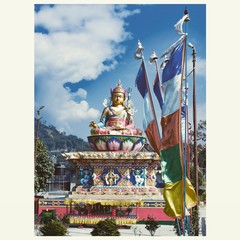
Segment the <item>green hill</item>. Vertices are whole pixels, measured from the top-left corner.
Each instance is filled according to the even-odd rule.
[[[55,126],[51,125],[48,126],[40,122],[39,121],[38,135],[39,139],[44,142],[45,145],[48,151],[69,151],[67,152],[76,151],[83,151],[92,150],[88,143],[82,139],[77,137],[77,136],[72,135],[68,135],[67,136],[65,132],[59,132],[56,128]]]

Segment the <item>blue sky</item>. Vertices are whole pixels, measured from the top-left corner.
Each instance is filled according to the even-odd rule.
[[[183,15],[186,6],[191,20],[187,25],[188,39],[196,48],[197,52],[196,72],[197,86],[197,120],[206,120],[206,4],[183,4],[109,5],[102,4],[98,5],[84,5],[35,5],[35,110],[42,105],[46,106],[41,112],[42,120],[53,125],[59,130],[82,138],[86,140],[90,133],[89,120],[98,121],[103,109],[103,100],[110,97],[110,88],[114,88],[120,78],[124,88],[132,87],[132,97],[134,105],[137,110],[135,114],[135,126],[142,129],[142,120],[143,100],[135,85],[135,79],[141,62],[134,59],[138,39],[142,42],[144,49],[144,55],[150,86],[152,85],[155,75],[155,66],[149,64],[148,60],[153,50],[160,56],[166,49],[180,37],[175,31],[174,26]],[[189,108],[190,122],[192,113],[192,76],[189,76]],[[187,67],[189,73],[191,70],[191,49],[189,47],[187,53],[188,62]],[[153,94],[156,115],[160,118],[159,107]]]

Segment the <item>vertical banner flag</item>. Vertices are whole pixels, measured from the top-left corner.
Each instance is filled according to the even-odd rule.
[[[185,38],[175,46],[171,52],[169,61],[163,70],[162,75],[162,90],[164,98],[164,101],[162,105],[162,113],[161,124],[162,130],[161,149],[160,153],[163,177],[165,183],[164,190],[165,207],[164,212],[169,216],[175,218],[184,218],[184,208],[190,208],[196,205],[196,195],[193,187],[188,179],[184,175],[184,162],[182,154],[181,119],[182,103],[181,105],[182,95],[182,83],[184,67],[185,49],[186,42]],[[184,193],[186,196],[186,206],[184,206]],[[184,189],[184,181],[186,181],[186,194]]]
[[[163,102],[163,98],[162,87],[160,83],[158,71],[157,71],[153,86],[153,89],[157,99],[159,103],[161,110],[162,108]]]
[[[143,59],[137,75],[135,83],[140,93],[144,100],[143,111],[143,127],[150,144],[154,150],[158,153],[159,153],[160,147],[160,139],[159,134],[156,117],[155,116],[152,104],[151,95],[149,91],[148,80],[145,67],[145,66]]]
[[[185,153],[187,164],[187,176],[190,176],[190,153],[189,138],[190,134],[188,122],[188,102],[187,91],[188,87],[186,82],[186,79],[183,79],[182,86],[182,101],[181,120],[182,138],[183,144],[184,142],[183,146]]]

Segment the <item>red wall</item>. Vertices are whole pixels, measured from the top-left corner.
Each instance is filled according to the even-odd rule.
[[[137,211],[137,215],[139,220],[143,220],[142,219],[146,220],[148,217],[148,216],[152,217],[156,220],[167,221],[173,221],[174,219],[169,217],[163,212],[163,208],[139,208],[135,211]]]
[[[140,208],[136,209],[133,209],[133,210],[132,214],[136,214],[138,216],[138,220],[142,220],[145,219],[145,220],[150,216],[154,218],[156,219],[154,220],[165,221],[173,221],[174,219],[169,217],[163,212],[163,208]],[[68,212],[67,211],[67,206],[39,206],[39,215],[40,215],[42,211],[47,209],[50,210],[56,210],[56,214],[58,215],[62,215],[63,216],[71,211],[70,210],[68,207]]]

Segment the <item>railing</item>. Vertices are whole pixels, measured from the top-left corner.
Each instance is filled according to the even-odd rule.
[[[74,216],[70,216],[70,224],[96,224],[100,221],[102,221],[106,219],[108,217],[104,215],[90,216],[80,216],[72,215]],[[135,216],[125,216],[121,217],[117,216],[111,216],[112,219],[113,217],[116,221],[116,224],[119,225],[132,224],[136,224],[137,220],[137,217]]]
[[[48,179],[48,183],[61,182],[70,182],[70,177],[65,175],[56,175],[52,177],[53,178]]]

